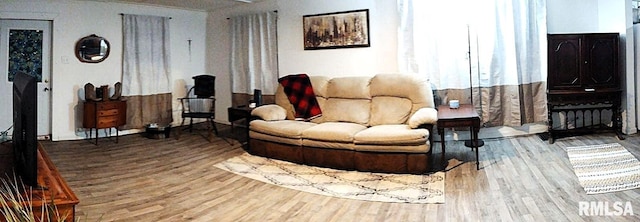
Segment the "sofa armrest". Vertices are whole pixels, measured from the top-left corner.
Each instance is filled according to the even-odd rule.
[[[269,121],[284,120],[286,117],[286,110],[283,108],[277,105],[273,104],[269,104],[267,105],[259,106],[252,110],[251,115],[254,116],[261,118],[262,120]]]
[[[428,125],[434,125],[436,124],[438,119],[437,116],[437,110],[433,108],[422,108],[418,110],[409,118],[408,124],[410,127],[414,129],[419,127],[419,126],[427,124]]]

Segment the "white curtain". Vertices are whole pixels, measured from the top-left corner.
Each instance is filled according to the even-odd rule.
[[[277,84],[278,75],[277,62],[277,38],[276,34],[277,12],[266,12],[264,13],[232,17],[231,20],[231,61],[232,87],[233,93],[252,94],[254,89],[261,89],[263,94],[270,95],[274,95]]]
[[[166,17],[124,14],[123,19],[123,70],[122,95],[127,97],[127,128],[138,128],[150,123],[172,123],[171,110],[171,81],[169,28],[170,18]]]
[[[481,115],[484,123],[488,125],[520,125],[524,123],[546,121],[546,115],[546,0],[495,0],[483,1],[471,0],[447,1],[398,0],[398,6],[400,22],[398,57],[399,66],[402,72],[416,73],[427,76],[438,91],[443,103],[455,98],[467,103],[472,102]]]
[[[169,22],[170,18],[166,17],[135,15],[129,15],[125,14],[123,17],[123,32],[124,38],[123,45],[123,95],[148,95],[171,92],[170,83],[170,61]]]

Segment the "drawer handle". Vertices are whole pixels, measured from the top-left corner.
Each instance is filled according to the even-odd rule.
[[[591,88],[585,88],[584,91],[587,92],[595,92],[595,89]]]

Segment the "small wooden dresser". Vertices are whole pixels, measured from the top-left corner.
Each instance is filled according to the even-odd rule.
[[[90,129],[89,140],[92,136],[93,129],[96,129],[96,143],[97,145],[98,133],[98,129],[107,129],[116,128],[116,143],[118,136],[118,127],[122,126],[126,124],[126,101],[116,100],[109,100],[105,101],[100,101],[96,102],[92,101],[88,101],[84,102],[84,106],[83,127]]]

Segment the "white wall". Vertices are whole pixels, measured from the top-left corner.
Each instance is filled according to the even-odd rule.
[[[338,0],[329,0],[319,1],[307,0],[303,1],[297,0],[278,0],[279,10],[278,38],[279,46],[279,68],[281,76],[296,73],[306,73],[312,75],[341,76],[364,75],[374,75],[378,73],[386,73],[397,72],[397,14],[395,1],[383,0],[352,0],[348,1]],[[371,47],[363,48],[332,49],[322,50],[303,50],[303,36],[302,17],[305,15],[353,10],[369,8],[370,36]]]
[[[20,1],[0,1],[0,18],[7,19],[28,19],[53,20],[52,78],[52,140],[64,140],[85,138],[85,132],[77,130],[82,126],[81,102],[84,96],[82,88],[88,82],[97,85],[112,85],[122,79],[122,21],[120,13],[165,16],[172,17],[170,30],[172,61],[171,65],[174,90],[173,97],[177,98],[185,94],[185,84],[194,84],[190,76],[205,73],[206,29],[206,12],[184,10],[138,5],[114,3],[65,0],[24,0]],[[103,62],[95,64],[81,63],[75,58],[74,49],[76,41],[89,34],[94,34],[104,37],[109,41],[112,48],[109,57]],[[179,109],[178,102],[174,98],[174,123],[179,121]],[[191,54],[189,54],[188,42],[191,38]],[[8,127],[0,126],[2,130]]]
[[[227,117],[226,108],[231,106],[230,72],[229,64],[230,46],[229,23],[227,18],[232,16],[274,10],[278,10],[278,44],[279,76],[297,73],[305,73],[311,75],[342,76],[373,75],[379,73],[388,73],[397,72],[397,34],[396,5],[395,1],[385,0],[325,0],[321,1],[309,0],[267,0],[262,2],[211,12],[208,18],[208,26],[209,57],[207,70],[217,75],[217,108],[216,116],[218,121],[226,122]],[[306,15],[354,10],[358,9],[369,9],[370,29],[370,47],[362,48],[333,49],[321,50],[303,50],[303,39],[302,16]]]
[[[623,132],[629,134],[637,133],[637,126],[636,91],[635,87],[637,80],[635,76],[634,62],[635,60],[634,43],[631,6],[631,0],[554,0],[552,1],[547,1],[547,17],[548,33],[579,33],[602,32],[615,32],[620,33],[620,46],[621,75],[623,79],[623,99],[622,103],[623,115]]]
[[[599,30],[598,0],[546,0],[547,8],[547,25],[548,33],[570,33],[593,32]]]

